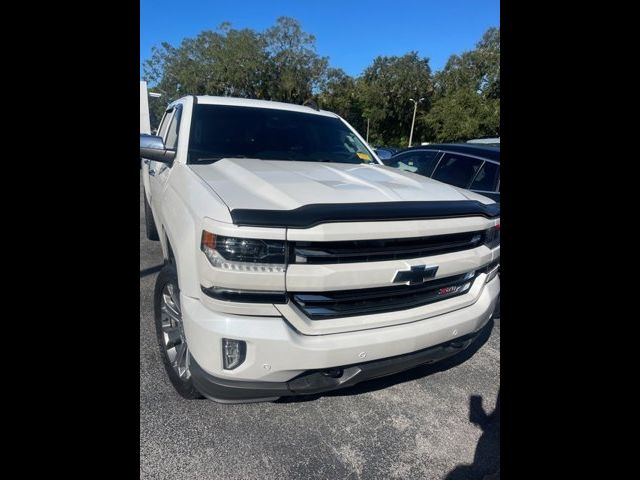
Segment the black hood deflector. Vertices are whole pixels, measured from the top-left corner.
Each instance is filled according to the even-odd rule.
[[[335,204],[319,204],[307,205],[290,210],[233,209],[230,213],[234,224],[241,226],[294,228],[299,229],[312,227],[324,223],[414,220],[482,216],[488,218],[497,218],[500,214],[500,205],[496,203],[486,204],[473,200],[462,201],[409,201],[395,202]]]

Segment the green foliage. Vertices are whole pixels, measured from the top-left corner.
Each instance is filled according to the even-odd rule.
[[[319,96],[319,104],[320,108],[334,112],[341,116],[355,128],[359,131],[364,133],[366,130],[366,121],[363,116],[363,104],[355,78],[349,76],[342,69],[329,68],[326,73],[325,80],[321,88],[321,92]]]
[[[328,58],[319,56],[315,50],[315,37],[302,31],[300,24],[297,20],[287,17],[279,17],[275,26],[268,29],[263,36],[266,44],[266,51],[268,56],[269,92],[270,99],[292,103],[301,103],[310,98],[322,81],[328,67]]]
[[[474,50],[450,57],[443,70],[435,75],[435,95],[432,109],[420,119],[430,132],[434,141],[441,142],[463,141],[472,138],[500,135],[500,29],[491,28],[485,34]]]
[[[281,16],[273,26],[262,32],[246,29],[236,30],[228,23],[223,23],[214,31],[203,31],[194,38],[186,38],[176,47],[166,43],[152,49],[152,56],[143,63],[143,76],[152,90],[164,94],[160,99],[150,99],[152,125],[156,125],[168,103],[187,94],[231,96],[272,100],[301,104],[313,97],[323,109],[336,112],[365,136],[368,119],[370,124],[370,144],[407,146],[415,104],[408,99],[425,99],[418,105],[413,140],[414,144],[424,141],[463,141],[473,137],[499,135],[500,111],[500,31],[496,28],[488,29],[474,50],[458,55],[452,55],[442,71],[432,74],[428,59],[411,52],[401,56],[380,56],[356,79],[340,69],[330,67],[327,58],[316,53],[315,36],[304,32],[298,20]]]
[[[143,63],[143,78],[147,80],[153,89],[163,94],[162,98],[150,105],[154,112],[164,109],[169,102],[188,94],[233,96],[253,98],[268,98],[268,86],[265,79],[269,78],[269,66],[265,40],[262,36],[250,29],[234,30],[226,23],[221,25],[217,31],[205,31],[192,38],[184,39],[179,47],[175,48],[166,43],[152,50],[152,57]]]
[[[464,88],[453,91],[448,95],[439,98],[435,101],[431,110],[421,120],[431,133],[432,140],[438,142],[454,142],[463,141],[473,138],[489,136],[499,136],[499,121],[500,99],[487,99],[472,90]]]
[[[452,55],[442,71],[435,75],[436,95],[444,96],[459,89],[469,89],[477,92],[487,98],[499,98],[500,92],[500,30],[495,28],[490,28],[483,36],[475,49],[464,53],[460,56]]]
[[[403,138],[408,136],[413,116],[414,104],[409,99],[426,99],[418,104],[418,112],[428,110],[433,90],[429,62],[428,58],[420,58],[416,52],[411,52],[402,56],[380,57],[375,58],[372,65],[364,71],[360,84],[364,107],[364,115],[370,119],[373,133],[371,137],[374,143],[393,144],[399,144]]]
[[[143,63],[143,77],[154,90],[163,94],[162,101],[154,102],[150,107],[156,116],[172,101],[188,94],[229,96],[275,100],[293,103],[301,103],[310,98],[321,83],[327,69],[328,60],[315,52],[315,37],[303,32],[297,20],[281,16],[274,25],[262,34],[249,29],[236,30],[228,23],[224,23],[215,31],[203,31],[194,38],[185,38],[177,48],[165,43],[153,48],[151,57]]]

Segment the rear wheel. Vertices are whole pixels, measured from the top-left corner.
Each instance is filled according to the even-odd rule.
[[[146,194],[144,194],[144,203],[145,219],[145,223],[146,235],[149,240],[155,241],[159,241],[159,236],[153,217],[152,212],[146,197]]]
[[[154,311],[157,339],[162,359],[169,378],[176,391],[183,397],[189,399],[203,398],[194,386],[189,368],[190,356],[183,325],[177,274],[174,265],[166,264],[157,277],[154,294]]]

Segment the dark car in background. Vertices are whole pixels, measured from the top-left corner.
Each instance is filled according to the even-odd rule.
[[[500,146],[491,146],[480,144],[430,144],[405,149],[389,158],[379,157],[385,165],[429,177],[439,181],[470,190],[494,200],[500,203]]]

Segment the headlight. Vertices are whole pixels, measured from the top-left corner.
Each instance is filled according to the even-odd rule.
[[[491,228],[485,231],[485,245],[491,249],[495,248],[500,245],[500,223]]]
[[[220,236],[203,230],[201,242],[201,249],[211,264],[215,267],[231,270],[258,272],[284,272],[285,264],[285,242],[280,240],[272,240],[250,239]]]

